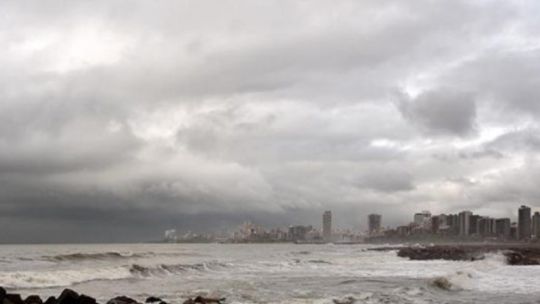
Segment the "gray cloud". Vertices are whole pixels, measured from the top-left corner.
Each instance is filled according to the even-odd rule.
[[[537,201],[537,191],[532,185],[516,184],[515,180],[536,178],[538,114],[538,38],[537,4],[530,0],[518,3],[454,1],[442,3],[430,1],[323,2],[229,2],[115,1],[61,1],[3,1],[0,5],[0,66],[0,242],[155,240],[165,228],[209,230],[230,228],[248,218],[266,225],[319,224],[321,211],[332,208],[339,226],[363,229],[367,212],[383,213],[386,225],[406,222],[414,211],[454,212],[462,208],[503,213],[514,209],[516,201]]]
[[[475,131],[476,107],[474,97],[469,94],[460,92],[453,89],[439,89],[430,91],[423,93],[411,100],[401,100],[399,106],[400,110],[405,117],[423,128],[429,133],[434,133],[447,134],[461,136],[467,135]]]

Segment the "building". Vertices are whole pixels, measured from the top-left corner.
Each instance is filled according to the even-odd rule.
[[[410,233],[410,227],[408,226],[400,226],[396,228],[398,236],[403,237],[405,237],[409,235]]]
[[[535,237],[536,239],[540,239],[540,212],[535,212],[532,218],[532,233]]]
[[[472,236],[477,235],[479,235],[479,228],[480,220],[483,218],[479,215],[474,215],[474,214],[470,216],[469,223],[469,230],[468,234]]]
[[[441,216],[435,216],[431,218],[431,233],[435,234],[438,233],[441,226],[441,221],[442,223]]]
[[[368,218],[369,233],[370,235],[377,234],[379,231],[380,233],[382,218],[382,216],[378,214],[371,214],[367,216],[369,217]]]
[[[164,232],[164,241],[167,242],[177,242],[177,231],[174,229],[169,229]]]
[[[489,237],[498,236],[497,231],[497,220],[493,218],[487,217],[480,217],[477,224],[477,234],[480,236],[485,237]],[[510,226],[510,222],[508,218],[508,230]]]
[[[312,226],[303,226],[299,225],[297,226],[290,226],[288,230],[288,238],[289,240],[294,242],[299,241],[305,241],[308,233],[309,232],[313,229]]]
[[[520,240],[527,240],[531,238],[531,227],[532,229],[531,220],[531,208],[524,205],[522,205],[518,210],[518,230],[517,232],[519,241]]]
[[[430,219],[431,215],[432,214],[428,211],[424,211],[414,214],[414,218],[413,220],[415,224],[420,226],[424,225],[425,222]]]
[[[498,238],[502,238],[506,239],[510,238],[511,234],[511,222],[509,218],[500,218],[496,220],[496,235]]]
[[[470,230],[470,219],[472,215],[473,215],[471,211],[463,211],[458,214],[459,230],[459,235],[462,236],[469,236]]]
[[[512,224],[511,222],[511,228],[510,232],[511,230],[510,237],[512,239],[517,239],[518,237],[518,228],[517,223],[513,222]]]
[[[452,235],[458,235],[459,233],[459,215],[457,214],[450,214],[446,216],[446,222],[448,227],[447,234]]]
[[[325,241],[329,241],[331,240],[332,232],[332,215],[331,211],[325,211],[323,214],[323,219],[322,217],[323,223],[323,238]]]

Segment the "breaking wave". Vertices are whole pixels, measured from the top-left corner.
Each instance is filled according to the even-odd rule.
[[[124,267],[112,267],[108,268],[91,268],[72,270],[38,271],[26,271],[0,272],[0,285],[9,288],[44,288],[68,286],[83,282],[99,280],[116,280],[129,278],[133,275]]]
[[[228,266],[226,264],[214,262],[191,264],[174,264],[168,265],[164,264],[149,266],[144,266],[136,264],[111,267],[80,268],[76,270],[60,270],[38,271],[22,271],[0,272],[0,286],[11,288],[25,289],[26,288],[42,288],[63,287],[91,281],[107,280],[108,281],[130,279],[144,279],[150,277],[171,275],[189,272],[202,272],[215,271]]]
[[[130,273],[141,277],[158,276],[182,273],[190,271],[195,272],[202,272],[219,270],[228,266],[224,263],[212,262],[207,263],[187,264],[174,264],[170,265],[166,264],[162,264],[155,266],[144,266],[136,264],[131,265],[129,269]]]
[[[66,254],[51,256],[44,256],[43,258],[47,260],[58,261],[73,261],[92,260],[96,260],[119,259],[123,259],[136,258],[148,256],[148,254],[138,254],[128,253],[128,254],[117,252],[103,252],[99,253],[78,253]]]
[[[330,262],[325,260],[319,259],[315,260],[311,260],[307,261],[310,263],[317,264],[333,264]]]

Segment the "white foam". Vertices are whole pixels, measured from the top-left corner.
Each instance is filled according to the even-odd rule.
[[[122,267],[112,267],[110,268],[87,268],[68,270],[38,271],[22,271],[0,272],[0,285],[9,288],[36,288],[57,287],[68,286],[79,283],[96,280],[115,280],[128,278],[132,276],[128,268]]]

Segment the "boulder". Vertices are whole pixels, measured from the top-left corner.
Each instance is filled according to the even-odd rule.
[[[70,289],[64,289],[58,298],[57,303],[58,304],[78,304],[79,298],[79,294],[76,292]]]
[[[447,278],[443,277],[438,277],[432,281],[433,286],[434,286],[440,289],[447,290],[451,290],[452,288],[452,284]]]
[[[333,303],[336,304],[354,304],[356,301],[355,297],[349,296],[342,299],[333,299]]]
[[[27,304],[43,304],[43,302],[41,298],[37,295],[30,295],[23,301]]]
[[[459,261],[471,261],[480,260],[484,258],[483,252],[480,250],[465,248],[454,246],[434,246],[430,247],[409,247],[401,248],[398,252],[398,256],[403,257],[407,257],[412,260],[429,260],[438,259]]]
[[[7,292],[6,291],[3,287],[0,286],[0,303],[4,301],[3,300],[5,297]]]
[[[78,303],[81,304],[97,304],[97,300],[89,296],[82,294],[79,296]]]
[[[135,300],[131,298],[124,296],[118,296],[108,301],[107,304],[140,304]]]
[[[148,297],[145,301],[145,303],[163,302],[162,299],[161,299],[157,297],[152,296]]]
[[[504,254],[509,265],[540,265],[540,252],[537,250],[518,249],[514,249],[511,251],[505,252]]]
[[[221,304],[221,302],[227,300],[224,298],[210,298],[199,296],[197,296],[193,301],[194,303],[207,304],[215,303],[216,304]]]
[[[56,297],[52,296],[51,296],[43,303],[46,304],[57,304],[57,300]]]
[[[20,295],[21,294],[9,294],[9,293],[5,295],[3,302],[5,304],[25,304],[23,300]]]

